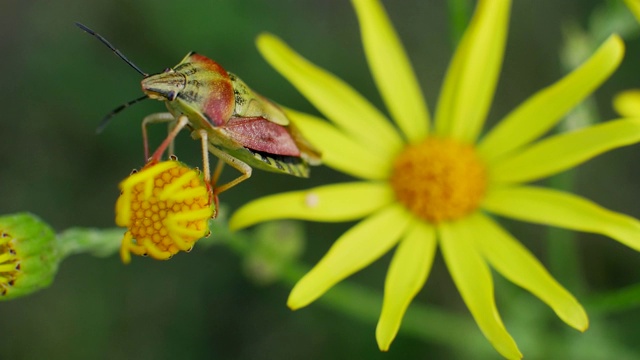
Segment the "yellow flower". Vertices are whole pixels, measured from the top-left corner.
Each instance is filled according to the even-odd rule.
[[[200,173],[175,160],[160,162],[150,162],[138,172],[134,173],[120,183],[121,194],[116,203],[116,224],[128,228],[123,238],[120,253],[123,263],[130,263],[130,252],[139,255],[149,255],[156,259],[168,259],[179,251],[190,251],[197,240],[209,235],[208,222],[214,215],[213,197],[210,189]]]
[[[316,266],[297,283],[289,296],[288,306],[295,310],[310,304],[337,283],[361,269],[396,247],[386,278],[383,303],[375,337],[381,350],[386,351],[395,337],[405,311],[428,277],[437,244],[463,299],[484,335],[504,358],[521,358],[521,352],[501,321],[496,305],[490,267],[548,304],[565,323],[583,332],[588,327],[588,318],[582,306],[548,272],[530,252],[491,218],[490,213],[530,222],[607,235],[636,250],[640,250],[640,222],[631,217],[612,212],[574,194],[523,184],[538,180],[570,168],[608,150],[640,141],[640,120],[621,119],[538,140],[613,73],[622,59],[624,48],[620,37],[613,35],[582,66],[555,83],[534,94],[485,135],[481,134],[500,72],[509,21],[510,2],[505,0],[480,0],[446,74],[433,122],[408,59],[380,2],[371,0],[352,0],[361,28],[364,48],[371,72],[389,113],[400,131],[377,109],[346,83],[300,56],[271,34],[260,35],[257,46],[268,62],[284,76],[332,123],[289,109],[287,113],[305,135],[323,154],[323,163],[362,180],[259,198],[238,210],[230,220],[230,227],[237,229],[273,219],[293,218],[330,222],[364,219],[341,236]]]

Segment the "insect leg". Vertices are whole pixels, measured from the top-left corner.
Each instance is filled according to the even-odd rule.
[[[231,166],[240,172],[242,174],[236,178],[221,186],[214,188],[214,194],[217,195],[227,190],[250,177],[252,173],[252,169],[250,166],[236,158],[217,148],[211,144],[208,144],[208,150],[217,157],[225,163]],[[222,168],[220,165],[218,167]]]
[[[212,218],[217,218],[219,206],[218,198],[217,193],[210,190],[215,188],[215,183],[216,177],[214,181],[211,181],[210,166],[209,154],[208,147],[209,142],[208,138],[208,134],[205,129],[201,129],[196,131],[201,140],[203,164],[204,181],[211,187],[208,187],[210,194],[213,198],[214,204],[214,213]],[[218,170],[219,164],[216,168],[216,173]],[[221,163],[220,158],[217,163]]]
[[[187,116],[181,115],[176,121],[175,126],[165,139],[156,150],[151,157],[150,161],[160,161],[162,155],[167,148],[173,141],[177,135],[189,122]]]
[[[146,162],[149,158],[149,149],[148,140],[147,125],[151,123],[174,122],[175,118],[172,114],[167,112],[168,113],[158,113],[147,116],[143,119],[142,124],[142,131],[144,150],[144,159]],[[170,152],[174,151],[171,147]]]
[[[214,171],[212,179],[212,185],[215,189],[215,184],[216,184],[221,174],[223,168],[225,164],[226,163],[219,158],[217,163],[216,168]]]
[[[168,152],[169,156],[175,155],[175,140],[176,139],[172,140],[170,144],[169,143]],[[176,124],[175,120],[174,122],[169,122],[167,125],[167,133],[169,133],[172,131]]]
[[[210,183],[211,179],[209,159],[208,144],[208,135],[205,129],[201,129],[197,131],[199,136],[201,140],[202,151],[203,165],[204,178],[205,182]]]

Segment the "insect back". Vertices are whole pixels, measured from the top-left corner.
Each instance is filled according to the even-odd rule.
[[[227,71],[215,61],[197,53],[189,53],[178,65],[159,74],[152,75],[142,81],[143,90],[149,97],[165,101],[168,109],[175,118],[186,115],[192,128],[206,131],[210,152],[240,171],[246,177],[250,177],[250,167],[302,177],[309,176],[309,164],[318,164],[320,155],[303,137],[279,107],[269,100],[253,91],[237,76]]]
[[[144,77],[141,84],[144,95],[117,108],[104,118],[99,128],[103,128],[111,117],[130,105],[147,98],[164,101],[169,113],[150,114],[143,121],[143,138],[146,159],[149,155],[146,126],[151,123],[168,122],[173,126],[167,137],[152,155],[149,161],[159,161],[166,149],[170,147],[178,133],[185,127],[191,131],[192,138],[199,139],[202,145],[203,167],[206,179],[210,181],[216,195],[251,177],[252,167],[268,171],[303,177],[309,176],[309,165],[320,164],[320,153],[309,144],[277,105],[252,90],[236,76],[226,71],[220,64],[205,56],[190,52],[175,66],[160,73],[150,75],[142,71],[104,38],[85,26],[76,24],[83,30],[95,37]],[[224,185],[217,186],[217,180],[224,164],[230,165],[242,174]],[[209,170],[209,152],[220,159],[212,179]]]

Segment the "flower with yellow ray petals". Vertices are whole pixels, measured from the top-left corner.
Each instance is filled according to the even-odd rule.
[[[274,35],[261,34],[256,42],[264,58],[302,93],[330,122],[292,110],[285,111],[312,143],[322,151],[324,164],[362,180],[263,197],[243,206],[230,219],[230,227],[238,229],[268,220],[290,218],[331,222],[363,219],[339,238],[319,263],[294,286],[287,303],[294,310],[308,305],[340,281],[367,266],[395,247],[395,251],[386,277],[382,309],[375,335],[381,351],[388,350],[398,331],[405,311],[428,277],[437,245],[462,297],[483,334],[500,354],[511,359],[523,356],[507,331],[496,308],[491,268],[541,299],[567,324],[583,332],[588,326],[587,314],[575,298],[555,280],[533,255],[493,219],[490,213],[525,221],[606,235],[634,249],[640,251],[640,220],[605,209],[574,194],[525,184],[571,168],[609,150],[640,141],[640,119],[620,119],[539,140],[564,117],[564,115],[598,88],[616,70],[624,54],[624,45],[617,35],[610,36],[588,60],[567,76],[532,95],[485,135],[481,136],[500,72],[509,21],[510,0],[481,0],[454,55],[445,78],[433,121],[405,52],[380,2],[373,0],[352,0],[360,25],[365,54],[376,84],[399,133],[385,115],[345,82],[301,57]]]
[[[190,251],[197,240],[209,235],[208,223],[214,212],[212,192],[200,173],[175,160],[160,162],[152,162],[120,183],[121,194],[116,203],[116,224],[127,228],[120,251],[121,258],[124,263],[130,263],[130,252],[139,255],[148,255],[156,259],[168,259],[179,251]]]

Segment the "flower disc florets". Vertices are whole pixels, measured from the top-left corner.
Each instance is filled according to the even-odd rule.
[[[182,163],[173,160],[157,163],[149,163],[141,170],[131,175],[120,184],[121,194],[116,203],[116,224],[128,228],[123,239],[120,254],[123,262],[128,263],[130,259],[130,252],[139,255],[148,255],[156,259],[168,259],[179,251],[190,251],[196,241],[209,234],[208,222],[214,213],[213,199],[211,190],[198,171],[190,168]]]
[[[477,208],[485,193],[487,180],[485,167],[472,146],[449,139],[433,138],[428,138],[420,143],[406,147],[395,160],[393,171],[390,182],[396,194],[398,201],[402,203],[417,216],[432,223],[457,219],[463,217]]]

